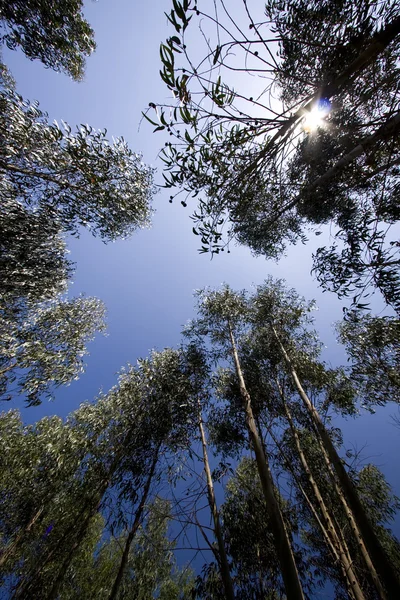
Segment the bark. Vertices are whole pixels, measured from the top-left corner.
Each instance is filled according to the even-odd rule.
[[[45,507],[41,507],[33,516],[28,523],[18,534],[15,538],[5,549],[2,553],[0,557],[0,568],[4,565],[7,560],[14,554],[19,545],[21,541],[31,529],[39,518],[43,512],[44,508]]]
[[[295,426],[288,406],[285,400],[281,387],[277,381],[279,391],[285,412],[293,437],[299,458],[320,510],[325,524],[319,523],[329,547],[334,549],[334,553],[344,573],[348,589],[356,600],[365,600],[365,597],[361,589],[352,565],[351,557],[346,552],[342,544],[329,511],[325,503],[319,488],[315,480],[305,455],[302,449],[299,436]]]
[[[289,538],[287,533],[282,514],[275,495],[273,481],[267,456],[264,452],[258,432],[251,405],[251,399],[246,387],[231,325],[228,323],[233,357],[240,387],[240,391],[245,411],[247,428],[254,451],[261,484],[265,500],[283,579],[288,600],[304,600],[303,592]]]
[[[144,510],[151,484],[155,471],[159,456],[160,446],[159,446],[156,451],[143,491],[142,497],[140,503],[136,512],[134,521],[127,537],[119,568],[108,600],[115,600],[118,594],[129,557],[130,548],[139,527],[141,523]]]
[[[230,570],[225,548],[217,505],[214,490],[212,477],[208,459],[207,444],[201,412],[200,402],[199,401],[198,416],[199,427],[201,438],[203,456],[203,460],[207,484],[208,500],[214,524],[214,531],[218,546],[219,554],[219,564],[225,592],[225,597],[230,600],[234,600],[235,597],[233,585],[230,573]]]
[[[64,581],[64,579],[74,557],[76,552],[80,547],[88,531],[90,524],[100,505],[101,501],[100,499],[94,510],[90,511],[83,523],[76,538],[63,562],[48,596],[47,595],[47,600],[57,600],[59,595],[59,591]]]
[[[372,577],[380,598],[400,598],[400,581],[377,536],[369,520],[356,489],[347,472],[322,421],[318,412],[308,397],[302,386],[292,363],[276,331],[275,327],[271,324],[273,334],[280,348],[283,357],[290,371],[293,382],[302,400],[319,435],[323,447],[340,483],[341,489],[337,486],[338,493],[343,505],[348,507],[348,516],[351,522],[354,535],[358,540],[359,546]],[[384,590],[386,588],[387,596]]]

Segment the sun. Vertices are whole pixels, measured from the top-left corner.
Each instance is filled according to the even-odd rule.
[[[329,100],[325,99],[320,99],[318,103],[315,104],[311,110],[306,112],[302,125],[303,130],[307,133],[311,133],[316,131],[320,128],[326,127],[326,118],[330,111],[331,107]]]

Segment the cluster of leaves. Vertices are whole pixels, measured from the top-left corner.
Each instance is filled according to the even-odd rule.
[[[149,226],[151,214],[150,202],[154,191],[152,169],[143,164],[141,156],[130,149],[122,137],[108,142],[106,131],[99,131],[82,124],[74,133],[67,123],[50,123],[47,114],[40,109],[38,103],[24,100],[15,90],[15,84],[5,65],[0,65],[0,189],[2,200],[0,227],[0,323],[1,337],[0,360],[0,397],[8,400],[17,393],[24,394],[28,404],[38,404],[44,396],[52,396],[55,387],[73,381],[82,371],[86,343],[92,339],[95,331],[104,330],[105,307],[98,299],[81,297],[67,302],[64,296],[75,266],[68,260],[65,234],[79,235],[80,227],[86,227],[105,242],[131,235],[136,229]],[[56,3],[18,0],[14,2],[0,2],[0,40],[14,50],[18,45],[30,59],[40,59],[45,66],[67,73],[75,79],[83,77],[84,57],[94,50],[93,32],[82,15],[82,1],[66,0]]]
[[[81,80],[84,74],[85,58],[95,50],[94,32],[82,14],[83,0],[61,0],[55,3],[44,0],[1,0],[0,5],[0,41],[13,51],[19,46],[30,60],[39,59],[46,67],[65,72],[75,80]]]
[[[398,244],[387,231],[399,218],[395,200],[398,192],[398,131],[400,122],[397,90],[399,85],[398,54],[400,19],[397,2],[315,2],[311,0],[293,0],[286,2],[272,0],[266,3],[265,15],[251,14],[247,4],[228,8],[222,1],[208,14],[193,2],[177,3],[168,18],[177,33],[161,46],[162,77],[176,101],[167,105],[149,104],[158,117],[157,130],[165,129],[175,139],[166,143],[161,155],[165,165],[165,186],[184,196],[182,203],[185,207],[189,197],[199,197],[192,217],[195,222],[194,233],[201,236],[201,252],[220,253],[234,239],[266,257],[279,258],[289,244],[307,241],[307,230],[320,230],[325,224],[333,224],[334,242],[330,248],[322,247],[314,255],[314,271],[322,286],[344,296],[355,295],[354,303],[364,306],[360,299],[369,288],[377,287],[388,303],[398,310],[400,294]],[[301,127],[309,112],[316,109],[321,98],[331,110],[313,133]],[[205,51],[199,53],[200,42]]]

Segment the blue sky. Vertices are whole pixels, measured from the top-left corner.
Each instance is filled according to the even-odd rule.
[[[248,288],[262,282],[268,274],[286,279],[287,283],[309,299],[315,298],[319,307],[316,317],[317,327],[326,346],[324,357],[334,364],[344,363],[345,357],[332,332],[332,324],[342,317],[342,305],[333,294],[322,294],[310,275],[312,249],[319,246],[322,240],[313,236],[309,244],[291,249],[287,257],[276,264],[252,257],[248,249],[235,247],[229,255],[225,253],[213,259],[197,253],[198,239],[191,233],[190,206],[185,210],[179,203],[168,204],[169,192],[162,189],[154,199],[155,214],[152,228],[140,232],[129,240],[106,245],[84,231],[79,239],[70,239],[71,259],[78,263],[71,294],[96,295],[106,303],[108,310],[108,337],[99,337],[90,346],[86,372],[79,381],[58,391],[55,401],[24,411],[24,419],[33,421],[46,414],[66,415],[83,401],[94,397],[100,388],[106,390],[116,383],[116,371],[123,365],[149,353],[149,349],[179,344],[182,325],[193,316],[192,290],[206,286],[215,287],[226,281],[234,288]],[[172,33],[163,12],[170,9],[170,1],[152,2],[113,1],[86,2],[86,15],[96,34],[97,50],[88,60],[84,82],[76,83],[65,76],[46,69],[38,62],[30,62],[19,52],[4,51],[4,59],[16,79],[18,92],[30,100],[37,99],[52,119],[63,119],[71,124],[88,123],[96,128],[107,128],[109,136],[124,136],[132,148],[143,153],[145,162],[158,168],[157,182],[161,180],[161,163],[156,157],[165,140],[162,134],[153,134],[151,126],[144,121],[139,129],[141,113],[151,101],[161,102],[167,98],[167,91],[159,76],[159,43]],[[373,415],[365,414],[360,419],[341,422],[346,446],[365,447],[364,454],[379,465],[400,496],[400,477],[396,455],[399,444],[400,431],[390,423],[390,413],[397,413],[397,407],[389,406]],[[374,302],[377,310],[382,309],[377,298]]]

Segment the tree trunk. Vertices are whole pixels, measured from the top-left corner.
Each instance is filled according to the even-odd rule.
[[[76,539],[72,545],[68,553],[63,562],[48,596],[47,595],[47,600],[56,600],[59,595],[59,591],[64,581],[65,576],[69,568],[77,550],[79,549],[88,531],[90,524],[100,505],[102,499],[100,499],[94,510],[90,511],[83,523]]]
[[[317,484],[314,478],[305,455],[302,449],[299,436],[296,428],[293,422],[292,416],[284,397],[283,391],[278,381],[277,382],[279,391],[285,412],[293,437],[299,458],[309,483],[312,489],[324,521],[324,525],[320,523],[327,538],[329,547],[333,546],[337,559],[343,570],[348,588],[356,600],[365,600],[365,597],[361,589],[352,565],[351,557],[346,552],[337,533],[334,523]]]
[[[25,527],[20,531],[16,537],[5,549],[2,553],[0,557],[0,568],[4,565],[7,560],[12,556],[18,547],[20,542],[31,529],[43,512],[44,508],[45,507],[41,507],[33,516]]]
[[[201,414],[201,407],[199,401],[198,414],[198,419],[202,445],[204,469],[205,469],[208,495],[208,500],[214,523],[214,532],[218,544],[220,569],[225,591],[225,597],[229,600],[235,600],[234,592],[229,565],[225,549],[218,510],[215,496],[213,483],[208,458],[207,445],[203,422]]]
[[[321,439],[321,443],[334,469],[342,488],[339,492],[339,496],[348,506],[348,516],[353,523],[352,528],[357,540],[359,531],[359,545],[372,577],[380,598],[387,598],[383,588],[386,588],[389,598],[400,598],[400,581],[377,536],[367,516],[356,489],[349,476],[320,417],[318,412],[308,397],[302,386],[291,361],[274,327],[271,323],[271,328],[280,348],[283,357],[289,368],[295,386]],[[374,574],[375,568],[379,576]]]
[[[134,521],[127,537],[119,568],[108,600],[115,600],[117,597],[129,556],[130,548],[141,522],[144,509],[158,460],[159,453],[161,444],[159,445],[156,451],[143,491],[142,497],[140,503],[136,512]]]
[[[267,457],[263,450],[262,444],[259,436],[252,409],[250,396],[246,388],[233,333],[230,323],[228,323],[232,352],[240,387],[240,391],[245,411],[247,427],[252,445],[254,450],[260,479],[263,492],[265,498],[276,549],[281,569],[283,579],[288,600],[304,600],[303,592],[293,554],[290,542],[286,529],[281,511],[276,499],[272,476]]]

